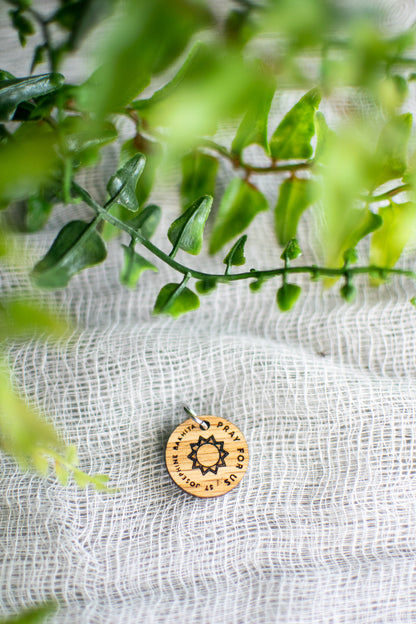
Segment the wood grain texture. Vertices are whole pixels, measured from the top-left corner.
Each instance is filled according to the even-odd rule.
[[[243,434],[233,423],[225,419],[210,415],[198,416],[210,426],[206,430],[191,418],[187,419],[173,431],[167,443],[165,455],[167,469],[174,482],[185,492],[200,498],[210,498],[222,495],[230,491],[239,484],[247,470],[249,461],[249,455],[247,443]]]

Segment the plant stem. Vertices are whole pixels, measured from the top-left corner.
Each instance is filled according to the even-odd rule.
[[[57,69],[56,64],[56,60],[53,54],[52,43],[48,27],[48,21],[42,17],[42,15],[36,10],[31,7],[28,7],[27,11],[31,14],[36,21],[37,21],[41,28],[44,41],[45,48],[48,54],[49,67],[51,72],[56,72]]]
[[[313,159],[296,163],[290,163],[274,164],[267,166],[257,166],[244,162],[238,155],[231,152],[221,145],[209,139],[202,139],[198,142],[201,147],[205,147],[216,152],[231,162],[235,168],[240,168],[245,170],[248,174],[252,173],[263,174],[295,171],[312,167],[314,163]]]
[[[73,191],[93,209],[101,219],[105,220],[126,233],[134,240],[140,243],[161,260],[172,268],[186,276],[199,280],[212,280],[222,283],[226,283],[248,279],[270,278],[281,275],[306,273],[313,277],[339,277],[344,275],[348,272],[349,276],[374,273],[384,277],[390,274],[399,275],[416,279],[416,272],[410,270],[380,267],[375,265],[337,268],[321,267],[314,265],[307,266],[283,267],[267,270],[255,270],[239,273],[214,274],[198,271],[179,263],[143,236],[135,229],[111,214],[93,199],[85,189],[73,181],[72,186]]]
[[[362,199],[368,203],[378,202],[380,201],[387,200],[396,195],[408,191],[413,187],[408,183],[395,187],[385,192],[378,195],[370,195]]]

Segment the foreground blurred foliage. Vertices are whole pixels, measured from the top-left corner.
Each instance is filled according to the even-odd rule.
[[[5,67],[0,72],[0,206],[4,209],[0,245],[3,263],[13,263],[9,214],[18,203],[22,211],[20,229],[31,233],[43,228],[57,203],[86,203],[85,221],[69,219],[31,273],[33,284],[43,288],[64,288],[77,273],[105,260],[107,240],[122,231],[130,238],[120,246],[124,261],[119,280],[127,287],[135,289],[143,271],[158,271],[147,255],[169,264],[182,278],[161,287],[153,312],[176,317],[199,307],[199,296],[212,292],[218,284],[248,278],[253,293],[274,276],[283,280],[275,294],[280,310],[290,310],[302,294],[292,275],[303,272],[330,285],[343,278],[339,293],[347,302],[355,299],[354,275],[368,273],[373,284],[380,284],[394,272],[415,277],[413,272],[394,268],[405,247],[416,238],[416,155],[412,116],[405,109],[416,78],[415,29],[392,34],[383,30],[383,16],[372,9],[324,0],[229,0],[217,14],[215,4],[202,0],[60,0],[48,14],[37,0],[8,0],[10,24],[28,53],[28,75],[16,77]],[[106,488],[103,475],[88,477],[77,468],[76,452],[61,441],[55,430],[19,397],[4,354],[0,369],[0,447],[25,467],[33,467],[44,475],[51,463],[62,484],[71,473],[79,484]],[[0,307],[1,339],[6,354],[8,341],[39,333],[63,337],[65,331],[57,319],[23,298],[23,292]],[[261,212],[273,209],[276,244],[283,248],[281,267],[237,273],[233,269],[245,263],[244,248],[251,222]],[[96,165],[106,145],[118,139],[118,117],[128,118],[132,135],[119,146],[119,167],[107,184],[107,202],[101,206],[77,182],[78,170]],[[167,252],[151,243],[162,209],[151,202],[153,189],[164,179],[167,166],[176,165],[181,208],[166,234],[172,249]],[[316,233],[323,266],[292,264],[302,254],[297,240],[299,223],[307,209],[316,211],[320,225]],[[80,84],[70,84],[64,76],[64,60],[90,39],[101,24],[92,71]],[[224,249],[224,261],[216,275],[194,270],[184,258],[201,252],[205,230],[210,231],[207,249],[212,254]],[[346,115],[338,127],[329,128],[323,112],[333,96],[344,98]],[[236,172],[211,213],[217,175],[226,160]],[[274,207],[257,187],[260,175],[273,176],[280,191]],[[272,126],[270,111],[287,92],[294,91],[293,106]],[[369,237],[369,265],[357,266],[356,244]],[[216,143],[214,132],[225,126],[235,128],[229,147]],[[255,145],[262,165],[248,161],[246,148]]]

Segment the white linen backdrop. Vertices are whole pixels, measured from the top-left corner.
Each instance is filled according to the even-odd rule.
[[[53,420],[68,442],[78,447],[83,470],[108,473],[120,492],[115,496],[58,484],[53,475],[44,480],[30,473],[22,474],[12,460],[0,454],[0,615],[53,598],[61,605],[51,623],[99,623],[300,624],[388,624],[416,622],[416,310],[407,302],[416,292],[416,284],[399,278],[379,289],[370,288],[365,279],[360,280],[356,302],[348,305],[338,295],[339,286],[325,292],[320,284],[298,279],[304,288],[294,311],[282,315],[274,302],[278,281],[270,281],[259,293],[251,293],[246,282],[218,288],[211,296],[201,299],[201,308],[176,320],[150,314],[158,291],[168,281],[178,281],[178,276],[159,262],[160,273],[144,273],[135,292],[126,291],[117,281],[122,259],[120,241],[112,241],[106,263],[76,276],[65,291],[37,295],[71,318],[78,328],[69,344],[57,347],[34,340],[10,346],[10,361],[21,392]],[[171,481],[164,464],[164,445],[171,431],[185,419],[182,403],[187,402],[200,414],[215,414],[234,421],[246,435],[250,452],[250,468],[240,485],[226,496],[202,501],[183,492]],[[259,215],[249,232],[247,267],[274,267],[280,264],[270,213]],[[43,232],[18,238],[31,265],[42,256],[63,223],[77,215],[85,218],[85,207],[59,208]],[[1,17],[1,67],[23,76],[29,64],[9,29],[4,5]],[[117,166],[117,146],[110,147],[98,168],[82,173],[82,181],[97,200],[104,200],[106,182]],[[156,240],[167,250],[166,228],[178,213],[178,198],[174,185],[157,191],[153,197],[164,209]],[[1,268],[1,293],[32,293],[26,270]],[[302,219],[300,237],[305,263],[317,261],[319,248],[313,241],[313,212]],[[415,18],[414,1],[391,3],[391,24],[409,25]],[[203,256],[186,260],[195,267],[221,271],[221,258]],[[299,95],[295,93],[273,103],[274,124]],[[277,194],[276,182],[265,177],[257,181],[273,203]],[[72,77],[87,72],[82,60],[66,69]],[[414,267],[414,248],[401,261],[401,266]],[[223,189],[231,173],[222,168],[218,190]],[[219,140],[225,143],[231,138],[225,129]],[[327,112],[333,117],[344,112],[340,109]]]

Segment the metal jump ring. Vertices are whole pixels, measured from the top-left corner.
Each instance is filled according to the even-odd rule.
[[[187,415],[191,417],[201,428],[205,430],[209,428],[209,422],[205,421],[198,417],[194,410],[187,405],[183,405],[183,408]]]

